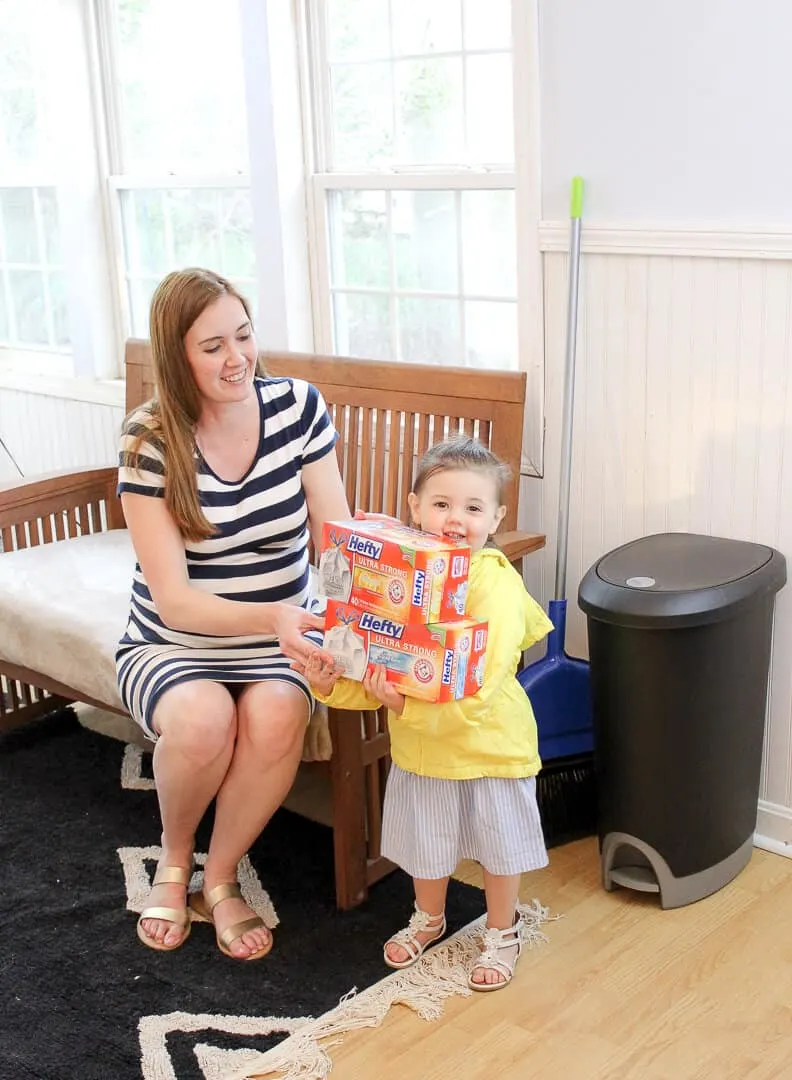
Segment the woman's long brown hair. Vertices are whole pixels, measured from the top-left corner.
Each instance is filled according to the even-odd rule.
[[[252,326],[249,304],[229,281],[214,272],[203,269],[192,268],[170,273],[159,283],[151,301],[150,316],[150,337],[155,383],[155,396],[149,404],[152,419],[148,430],[164,446],[165,466],[165,503],[185,540],[198,541],[214,536],[215,529],[203,513],[199,500],[195,463],[195,428],[201,413],[202,400],[186,356],[185,338],[192,325],[205,309],[225,294],[239,299]],[[140,435],[131,453],[137,453],[146,435]],[[265,374],[259,361],[257,374]]]

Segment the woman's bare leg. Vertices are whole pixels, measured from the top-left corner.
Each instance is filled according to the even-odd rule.
[[[165,692],[155,708],[153,722],[160,736],[154,748],[153,765],[162,823],[162,856],[159,864],[188,868],[192,865],[195,831],[208,806],[217,793],[226,775],[233,752],[236,732],[236,705],[224,686],[204,680],[196,680],[177,685]],[[163,920],[147,919],[141,924],[147,936],[167,945],[176,945],[184,934],[183,928]],[[154,886],[146,905],[182,908],[185,901],[185,886],[170,884]]]
[[[237,741],[230,765],[217,795],[214,827],[204,872],[206,892],[220,884],[236,881],[238,863],[259,835],[292,786],[301,755],[308,716],[307,700],[300,690],[286,682],[271,681],[251,684],[245,687],[237,703]],[[252,916],[249,907],[240,899],[230,898],[219,903],[212,914],[219,935],[229,926]],[[269,944],[269,931],[261,927],[248,932],[231,944],[230,952],[242,959]]]

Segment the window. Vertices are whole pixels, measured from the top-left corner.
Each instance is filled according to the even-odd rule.
[[[247,125],[237,4],[219,4],[212,0],[109,0],[100,7],[109,139],[111,206],[117,248],[120,252],[126,333],[147,337],[149,300],[157,283],[168,271],[188,266],[207,266],[230,277],[255,303],[255,263],[248,160]]]
[[[65,275],[61,252],[58,202],[53,160],[51,155],[53,120],[50,110],[48,82],[49,65],[46,46],[38,29],[41,14],[26,0],[6,0],[0,7],[0,161],[4,162],[0,182],[0,346],[58,352],[68,351],[70,339]]]
[[[314,123],[313,207],[315,220],[315,274],[319,283],[321,347],[344,354],[461,366],[518,368],[519,354],[512,58],[513,40],[511,0],[328,0],[308,3],[307,17]]]

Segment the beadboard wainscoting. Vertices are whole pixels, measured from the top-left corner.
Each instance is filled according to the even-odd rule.
[[[0,388],[0,454],[0,481],[7,482],[20,479],[20,471],[27,479],[42,473],[76,468],[111,465],[117,460],[118,435],[124,415],[124,407],[42,394],[7,388]]]
[[[777,547],[792,561],[792,235],[602,228],[584,226],[579,323],[568,576],[569,615],[566,646],[571,655],[586,656],[586,626],[576,602],[577,587],[587,568],[608,550],[639,536],[664,531],[690,531],[761,542]],[[567,229],[561,222],[542,226],[546,345],[544,478],[523,478],[522,525],[548,533],[547,549],[526,561],[528,585],[544,601],[552,597],[556,549],[561,407],[567,291]],[[756,843],[792,855],[792,584],[778,594]]]

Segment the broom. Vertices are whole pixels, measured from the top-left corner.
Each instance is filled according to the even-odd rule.
[[[544,765],[537,779],[537,797],[548,847],[596,832],[596,777],[592,750],[593,741],[588,664],[565,654],[566,599],[565,595],[572,450],[572,441],[583,181],[576,176],[572,181],[568,300],[557,543],[555,597],[548,605],[548,615],[555,628],[548,637],[546,656],[519,672],[518,678],[530,700],[537,720],[540,752]]]

